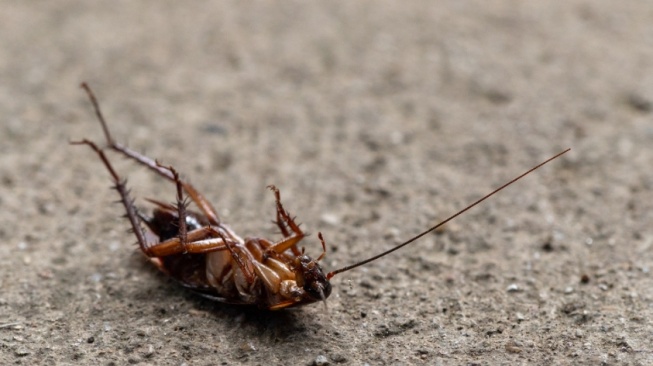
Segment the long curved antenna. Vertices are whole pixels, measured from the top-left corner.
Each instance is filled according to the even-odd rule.
[[[386,251],[367,259],[345,267],[332,271],[327,274],[327,279],[331,279],[335,275],[355,268],[366,264],[393,252],[417,240],[452,220],[490,197],[544,165],[571,150],[572,149],[568,148],[561,152],[539,164],[501,186],[448,218],[432,227],[402,243]]]

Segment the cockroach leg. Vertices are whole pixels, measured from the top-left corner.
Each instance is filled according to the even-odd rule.
[[[155,199],[147,198],[143,198],[147,201],[157,206],[161,209],[163,209],[167,211],[177,211],[177,209],[174,205],[167,203]]]
[[[264,259],[270,255],[270,252],[280,254],[288,249],[292,250],[294,255],[300,255],[301,251],[297,248],[296,244],[300,242],[305,236],[303,232],[283,206],[280,197],[280,192],[276,186],[272,185],[267,187],[274,192],[276,202],[277,218],[277,224],[281,229],[285,237],[281,240],[275,243],[268,249],[264,255]],[[292,233],[287,231],[286,227],[291,229]]]
[[[89,97],[93,106],[97,117],[100,122],[106,138],[109,148],[122,154],[132,159],[171,181],[175,180],[174,176],[168,168],[160,166],[156,161],[150,158],[117,143],[113,138],[109,130],[94,94],[90,88],[86,83],[80,84]],[[184,189],[193,202],[197,205],[207,218],[212,225],[220,225],[220,220],[216,210],[206,198],[189,183],[179,179],[179,181]]]
[[[111,175],[115,184],[115,188],[120,194],[122,203],[125,208],[127,217],[137,238],[138,243],[143,253],[149,257],[159,257],[177,254],[181,254],[186,252],[195,254],[226,250],[227,248],[220,239],[207,240],[223,233],[210,226],[200,228],[185,234],[186,240],[185,245],[179,237],[169,239],[165,241],[155,244],[147,242],[140,223],[140,216],[129,195],[125,181],[121,179],[104,153],[94,142],[85,139],[81,141],[72,142],[72,144],[80,145],[84,144],[90,147],[97,153]]]
[[[285,239],[294,235],[290,233],[289,228],[290,226],[288,222],[289,214],[285,210],[280,202],[278,190],[275,187],[275,195],[277,203],[276,208],[276,223]],[[290,248],[295,256],[302,254],[296,245]],[[294,221],[291,219],[293,225],[298,227],[298,225],[295,225]]]
[[[145,254],[151,257],[161,257],[179,254],[200,254],[225,250],[228,249],[223,239],[214,237],[220,232],[209,226],[188,232],[186,236],[187,241],[184,245],[178,236],[156,244],[149,247]]]
[[[170,171],[173,176],[176,185],[177,191],[177,200],[176,207],[178,215],[178,237],[179,237],[181,246],[185,248],[188,242],[187,235],[186,214],[187,204],[184,200],[182,183],[180,179],[179,174],[171,165],[167,167],[163,167]],[[157,163],[161,168],[162,167],[157,161]]]
[[[318,237],[321,243],[323,250],[323,251],[320,256],[316,259],[316,262],[318,262],[325,257],[326,253],[326,245],[325,241],[321,232],[318,232]]]
[[[253,259],[248,256],[249,253],[245,250],[240,250],[236,243],[232,242],[225,237],[223,233],[219,232],[217,234],[224,243],[224,244],[229,251],[233,260],[234,260],[241,270],[248,284],[252,285],[255,282],[256,278],[253,268]]]
[[[137,238],[138,243],[142,251],[146,253],[150,248],[150,244],[146,241],[144,233],[140,224],[138,212],[132,200],[129,196],[129,192],[126,187],[126,180],[121,180],[118,175],[102,150],[92,141],[85,139],[80,141],[72,142],[70,143],[79,145],[84,144],[92,148],[97,153],[112,177],[115,185],[115,189],[120,193],[121,201],[126,211],[126,215],[129,220],[132,227],[133,231]]]

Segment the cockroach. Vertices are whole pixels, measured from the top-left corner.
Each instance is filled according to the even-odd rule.
[[[216,210],[207,199],[172,167],[163,165],[156,161],[116,142],[113,138],[94,94],[87,84],[80,85],[87,94],[102,128],[108,145],[102,149],[93,141],[86,139],[70,142],[77,145],[86,145],[96,152],[110,174],[142,253],[160,270],[188,288],[208,298],[225,303],[257,306],[265,309],[276,310],[308,304],[327,300],[332,290],[330,279],[336,275],[366,264],[391,253],[412,243],[447,223],[518,180],[570,150],[566,149],[532,168],[469,205],[455,214],[398,245],[377,255],[325,274],[319,263],[326,256],[326,244],[321,232],[317,235],[322,247],[322,253],[315,260],[298,248],[298,243],[306,236],[281,202],[279,190],[274,185],[267,186],[274,194],[276,206],[276,224],[284,238],[275,241],[257,237],[242,238],[221,220]],[[150,216],[142,214],[136,207],[126,187],[126,181],[117,174],[105,153],[106,147],[132,160],[176,184],[176,205],[152,199],[146,199],[155,206]],[[188,210],[189,202],[186,197],[196,205],[199,211]],[[141,222],[149,231],[149,235],[142,229]]]

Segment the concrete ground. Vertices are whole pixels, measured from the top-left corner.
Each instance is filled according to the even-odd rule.
[[[599,1],[529,2],[515,1],[145,2],[31,1],[5,0],[0,7],[0,364],[197,365],[423,364],[464,365],[566,364],[653,365],[653,149],[653,3],[641,1]],[[331,270],[361,260],[407,239],[533,165],[569,146],[573,151],[417,243],[366,266],[335,276],[327,310],[320,304],[276,313],[215,303],[197,296],[156,271],[137,251],[106,171],[90,149],[68,145],[68,141],[87,137],[102,143],[102,133],[79,83],[84,80],[93,86],[117,139],[182,171],[215,205],[225,220],[241,235],[275,237],[273,196],[265,187],[270,183],[279,186],[286,206],[312,235],[302,243],[312,257],[322,252],[316,233],[321,230],[328,243],[324,267]],[[174,201],[173,186],[115,155],[109,156],[128,181],[140,208],[148,209],[145,197]]]

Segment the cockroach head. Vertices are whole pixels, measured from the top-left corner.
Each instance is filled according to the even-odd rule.
[[[311,258],[307,255],[301,255],[295,259],[295,264],[297,271],[297,285],[302,287],[305,292],[310,298],[310,300],[319,301],[324,301],[331,293],[332,288],[330,283],[317,261]]]

